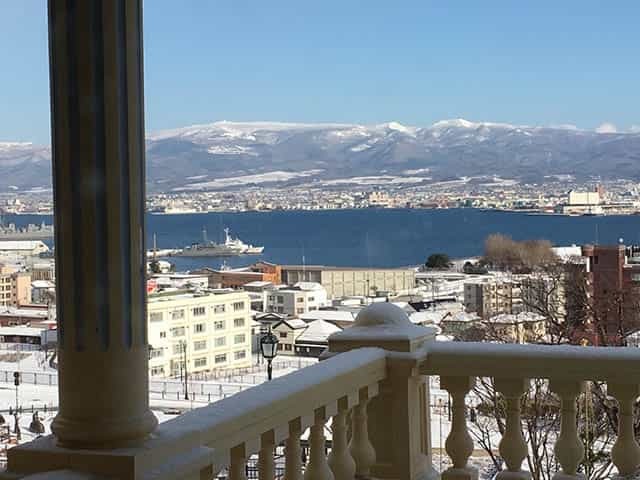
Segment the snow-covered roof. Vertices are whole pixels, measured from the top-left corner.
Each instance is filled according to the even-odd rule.
[[[323,320],[316,320],[309,323],[306,330],[298,337],[296,343],[307,343],[305,342],[319,343],[326,342],[329,336],[334,333],[341,331],[342,329],[334,324]]]
[[[299,319],[287,319],[279,322],[273,326],[274,329],[278,327],[279,325],[284,324],[285,324],[292,328],[292,329],[296,329],[307,328],[309,324]]]
[[[36,240],[26,240],[22,241],[0,241],[0,250],[28,250],[41,249],[44,251],[48,251],[49,249],[42,241]]]
[[[264,281],[251,281],[253,282],[249,282],[244,285],[246,287],[250,287],[259,288],[266,287],[272,285],[272,282]]]
[[[0,316],[10,316],[29,317],[37,319],[48,318],[49,314],[48,309],[19,308],[10,306],[0,307]]]
[[[295,288],[299,288],[300,290],[309,291],[323,290],[324,288],[320,283],[314,282],[299,282],[295,284],[294,285]]]
[[[55,286],[56,285],[52,282],[47,280],[36,280],[31,282],[31,283],[32,288],[38,288],[36,289],[45,288],[54,288]]]
[[[494,323],[501,323],[512,324],[516,323],[537,322],[544,321],[545,317],[540,315],[533,312],[522,312],[516,315],[514,314],[501,314],[491,317],[487,322]]]
[[[41,333],[44,329],[39,328],[19,326],[14,326],[12,327],[0,327],[0,336],[31,336],[40,337]]]
[[[353,322],[355,319],[355,315],[352,311],[338,310],[313,310],[299,315],[300,319],[308,323],[317,320],[335,321],[346,322]]]

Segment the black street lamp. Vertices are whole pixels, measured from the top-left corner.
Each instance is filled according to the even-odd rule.
[[[269,326],[269,331],[261,337],[260,342],[260,348],[262,356],[267,360],[267,366],[268,380],[272,380],[272,361],[277,355],[277,353],[279,342],[278,338],[272,333]]]

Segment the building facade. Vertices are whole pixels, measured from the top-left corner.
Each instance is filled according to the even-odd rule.
[[[149,370],[152,377],[179,377],[187,373],[187,375],[228,368],[243,368],[251,365],[251,321],[249,305],[249,297],[246,292],[223,290],[212,290],[202,293],[181,291],[148,295],[148,330],[150,350]]]
[[[316,282],[321,284],[326,290],[329,299],[351,296],[370,296],[386,292],[398,294],[411,290],[415,287],[415,270],[410,268],[384,269],[344,267],[289,265],[282,267],[282,282],[290,285],[294,285],[299,282]]]
[[[28,304],[32,302],[31,289],[31,276],[29,273],[17,271],[15,268],[5,265],[0,265],[0,306],[18,306]]]
[[[509,314],[518,313],[523,309],[520,283],[512,279],[488,279],[464,283],[464,302],[466,311],[471,313],[475,312],[482,318],[488,318],[494,315],[505,313]]]
[[[327,296],[327,292],[323,286],[318,283],[312,282],[302,282],[291,288],[267,291],[266,300],[266,311],[296,316],[320,309],[328,304]]]

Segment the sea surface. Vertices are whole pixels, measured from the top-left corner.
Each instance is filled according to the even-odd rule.
[[[592,216],[576,217],[465,209],[433,210],[387,209],[361,209],[326,211],[293,211],[159,215],[146,215],[147,246],[151,249],[153,234],[156,234],[158,248],[179,248],[202,240],[204,227],[210,240],[222,241],[224,227],[229,227],[233,236],[238,236],[245,242],[266,247],[263,255],[222,258],[197,258],[171,257],[178,270],[186,270],[204,266],[219,267],[224,260],[229,266],[244,266],[260,259],[282,264],[317,264],[347,266],[382,267],[416,265],[424,262],[428,255],[435,252],[444,252],[453,257],[465,257],[482,255],[484,239],[491,233],[503,233],[518,239],[547,239],[556,245],[565,245],[595,242],[602,244],[615,244],[621,239],[628,244],[640,244],[640,216]],[[31,222],[52,221],[50,216],[6,215],[3,220],[21,225]]]

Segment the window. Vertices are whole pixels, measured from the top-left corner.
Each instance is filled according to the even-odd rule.
[[[297,297],[296,301],[298,302],[296,303],[302,303],[304,302],[304,298],[302,297]]]
[[[151,368],[151,376],[163,376],[164,374],[164,367],[160,366],[162,367],[155,367]]]
[[[161,331],[159,335],[161,339],[162,338],[166,338],[166,331]]]
[[[150,312],[149,315],[149,321],[152,322],[158,322],[163,320],[163,313],[161,312]]]
[[[202,357],[194,360],[194,367],[205,367],[207,364],[207,359],[206,357]]]
[[[245,309],[245,302],[235,302],[234,304],[233,302],[233,307],[234,311],[240,311]]]
[[[216,364],[225,363],[227,360],[226,354],[215,355],[215,362]]]
[[[239,327],[243,327],[245,324],[245,319],[243,318],[237,318],[235,319],[234,320],[234,327],[239,328]]]
[[[288,344],[284,344],[284,350],[287,351],[291,351],[292,349],[292,345],[287,343]]]
[[[277,313],[284,313],[284,308],[282,306],[278,306],[277,309]]]
[[[201,333],[205,332],[206,327],[204,323],[194,324],[194,332],[197,333]]]
[[[277,303],[283,303],[284,301],[284,297],[282,296],[277,296]]]
[[[308,302],[312,302],[316,299],[314,297],[308,297]]]
[[[214,313],[217,314],[225,313],[225,305],[218,305],[214,306]]]
[[[309,309],[309,311],[313,311],[317,310],[317,307],[315,306],[310,306]]]
[[[223,320],[219,320],[214,322],[214,329],[217,330],[221,330],[225,329],[225,321]]]
[[[279,337],[282,338],[287,338],[288,335],[287,332],[279,332]]]
[[[179,343],[175,343],[177,344],[173,344],[173,346],[172,350],[174,355],[183,353],[183,344]]]
[[[215,346],[217,347],[221,347],[226,345],[226,337],[222,336],[220,337],[215,338]]]
[[[205,350],[207,347],[207,341],[205,340],[194,341],[194,350]]]
[[[299,315],[300,314],[304,313],[304,308],[297,308],[296,311]]]
[[[246,358],[246,351],[244,350],[241,350],[234,352],[234,356],[235,360],[240,360]]]
[[[184,310],[182,309],[178,310],[176,310],[172,312],[172,320],[179,320],[184,318]]]
[[[155,349],[151,349],[150,352],[150,358],[158,358],[163,356],[163,350],[162,348],[159,348]]]
[[[174,337],[184,336],[185,334],[185,327],[176,327],[171,330],[173,338]]]
[[[246,340],[246,335],[244,334],[239,334],[234,336],[234,342],[235,344],[244,343]]]
[[[272,302],[275,301],[275,296],[271,295],[268,297],[268,301]]]
[[[199,306],[201,307],[196,307],[192,309],[193,316],[202,316],[206,314],[206,310],[204,306]]]

